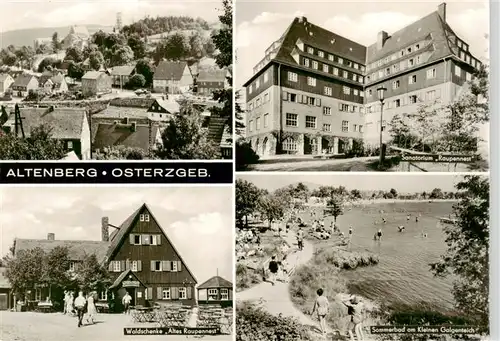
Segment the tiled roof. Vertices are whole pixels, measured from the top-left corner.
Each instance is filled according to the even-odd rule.
[[[156,101],[160,107],[161,107],[167,111],[168,113],[173,114],[179,113],[180,109],[180,105],[175,101],[157,99]]]
[[[214,276],[203,283],[197,287],[197,289],[201,289],[220,288],[228,288],[232,289],[233,288],[233,284],[229,281],[219,276]]]
[[[100,71],[88,71],[87,74],[86,72],[82,78],[82,80],[85,79],[97,79],[104,73]]]
[[[125,107],[115,106],[109,105],[106,109],[96,114],[92,115],[92,119],[103,118],[115,118],[120,119],[128,117],[129,118],[148,118],[147,108],[129,107]]]
[[[228,72],[223,70],[204,70],[200,71],[198,76],[197,78],[197,82],[225,82]]]
[[[58,139],[80,139],[84,122],[86,115],[86,110],[81,108],[55,108],[52,110],[49,108],[20,108],[24,132],[28,136],[33,128],[37,127],[44,124],[52,128],[51,133],[52,137]],[[14,115],[12,112],[6,125],[14,125]]]
[[[174,62],[170,61],[161,61],[156,68],[153,77],[154,80],[179,80],[181,79],[185,69],[188,67],[187,63],[178,61]]]
[[[34,77],[33,75],[25,74],[19,74],[19,77],[18,75],[16,79],[15,77],[15,83],[14,81],[13,86],[18,87],[26,87],[32,79]]]
[[[110,106],[129,107],[145,108],[149,108],[153,103],[155,100],[154,98],[132,97],[126,97],[124,98],[116,98],[110,101]]]
[[[97,130],[94,138],[93,145],[93,149],[102,149],[106,147],[117,146],[124,146],[136,148],[140,148],[147,152],[150,147],[150,140],[149,127],[148,125],[136,124],[135,131],[132,128],[132,124],[99,123],[97,126]],[[159,128],[155,125],[151,126],[152,133],[152,137],[156,136]]]
[[[116,66],[111,69],[111,75],[114,76],[130,76],[133,72],[135,68],[135,65],[126,65],[124,66]]]
[[[15,253],[17,254],[19,251],[33,249],[38,247],[47,252],[48,252],[58,246],[63,247],[68,247],[70,259],[75,261],[82,260],[87,255],[96,254],[98,260],[103,261],[110,245],[110,242],[79,240],[56,240],[34,239],[19,239],[15,238]]]
[[[229,118],[225,117],[215,116],[211,116],[209,120],[208,131],[208,139],[214,142],[219,145],[221,143],[223,134]]]
[[[428,37],[432,37],[432,42],[435,50],[430,60],[437,60],[450,55],[452,53],[447,41],[445,30],[445,24],[441,18],[437,11],[436,11],[401,29],[389,36],[380,50],[377,49],[377,42],[367,47],[367,63],[370,63],[384,57],[392,54],[413,43],[415,43]]]
[[[181,256],[173,244],[168,237],[161,228],[160,225],[147,205],[145,203],[140,207],[119,226],[119,229],[114,231],[110,236],[111,244],[106,257],[109,260],[114,254],[117,248],[122,244],[132,228],[135,221],[139,219],[138,215],[144,208],[148,210],[153,220],[157,223],[159,227],[162,231],[169,244],[172,246],[173,250],[178,256],[184,267],[193,278],[196,283],[196,278],[189,269],[187,265],[183,260]]]
[[[136,275],[136,274],[133,273],[131,269],[130,269],[123,271],[115,280],[111,286],[108,288],[111,289],[118,287],[125,278],[129,275],[133,276],[135,280],[139,282],[145,287],[145,286]]]

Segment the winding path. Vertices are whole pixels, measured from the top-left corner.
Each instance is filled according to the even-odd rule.
[[[291,300],[288,288],[289,283],[278,282],[274,286],[268,282],[263,282],[249,289],[237,293],[237,301],[257,301],[262,308],[268,312],[276,316],[280,314],[287,317],[294,317],[302,324],[307,326],[312,330],[317,331],[318,322],[313,320],[311,317],[304,314],[294,306]],[[302,251],[297,251],[289,255],[287,258],[291,267],[298,267],[306,263],[313,258],[314,252],[314,247],[312,243],[304,240],[304,247]],[[289,233],[285,240],[296,249],[295,237],[293,233]],[[311,302],[311,310],[313,303]]]

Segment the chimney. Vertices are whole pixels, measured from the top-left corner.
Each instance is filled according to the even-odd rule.
[[[438,13],[441,18],[444,21],[442,22],[446,22],[446,3],[441,3],[438,7]]]
[[[299,17],[298,18],[298,23],[305,23],[307,22],[307,18],[305,16],[301,16]]]
[[[109,240],[109,218],[107,217],[102,217],[101,224],[102,225],[101,230],[102,241],[108,242]]]
[[[388,38],[388,33],[384,31],[382,31],[378,33],[377,42],[377,48],[378,50],[382,49],[385,43],[385,42]]]
[[[55,239],[55,234],[53,233],[48,233],[47,236],[47,240],[54,241]]]

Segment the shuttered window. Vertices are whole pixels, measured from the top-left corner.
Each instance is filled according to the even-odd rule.
[[[171,290],[171,295],[172,299],[177,300],[175,299],[179,299],[179,288],[175,287],[172,287]]]
[[[187,299],[192,299],[192,287],[188,287],[186,288],[187,290]]]

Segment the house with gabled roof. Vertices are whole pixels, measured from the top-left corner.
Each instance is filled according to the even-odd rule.
[[[68,91],[68,85],[63,74],[62,73],[44,72],[39,78],[39,86],[44,89],[45,92],[50,93],[60,93]]]
[[[15,239],[14,256],[20,252],[38,247],[47,252],[59,246],[68,248],[71,263],[68,271],[77,271],[80,263],[87,255],[95,254],[99,262],[106,266],[111,276],[112,282],[107,291],[99,293],[99,299],[108,302],[113,301],[119,306],[124,295],[128,292],[132,298],[132,306],[149,306],[175,303],[194,306],[197,302],[195,288],[197,284],[196,278],[145,202],[119,225],[110,224],[108,217],[101,217],[101,241],[65,240],[57,240],[54,233],[49,233],[46,240],[34,239]],[[38,301],[45,300],[48,294],[48,288],[37,288],[32,298]]]
[[[6,92],[14,82],[14,80],[10,75],[6,73],[2,73],[1,75],[0,73],[0,94],[2,94]]]
[[[132,65],[128,65],[116,66],[110,69],[110,73],[112,80],[112,85],[116,87],[123,87],[127,84],[131,77],[135,74],[136,70],[136,65],[134,64]]]
[[[233,306],[233,284],[229,281],[217,275],[217,276],[212,277],[197,287],[198,295],[198,304],[208,304],[219,305],[223,307]]]
[[[213,69],[209,70],[201,70],[196,78],[196,85],[197,93],[202,96],[212,96],[213,92],[217,90],[221,90],[225,88],[229,85],[228,82],[227,77],[229,77],[229,72],[226,70],[222,70]]]
[[[153,77],[153,91],[160,93],[164,93],[177,94],[187,92],[194,82],[193,77],[187,63],[183,61],[161,61],[155,69]]]
[[[30,90],[35,90],[39,88],[39,82],[37,77],[33,75],[24,73],[18,76],[12,84],[11,87],[13,91],[13,96],[20,97],[26,97]]]
[[[112,80],[110,76],[107,72],[97,71],[89,71],[84,74],[81,81],[82,92],[85,97],[93,96],[110,93],[112,90]]]

